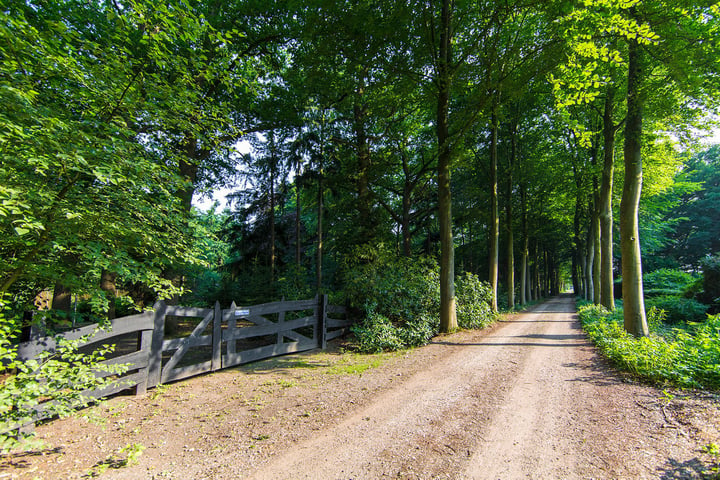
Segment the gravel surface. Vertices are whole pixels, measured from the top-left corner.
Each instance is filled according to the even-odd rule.
[[[368,356],[346,353],[337,342],[329,351],[286,356],[191,379],[155,389],[142,397],[120,396],[68,418],[38,427],[38,436],[47,442],[47,450],[0,458],[0,478],[233,479],[370,479],[385,478],[518,479],[645,479],[709,478],[719,459],[703,452],[704,445],[720,443],[720,397],[704,392],[663,391],[637,383],[615,372],[599,355],[580,330],[571,296],[550,300],[525,313],[511,315],[485,331],[467,331],[436,337],[431,345],[409,352]]]

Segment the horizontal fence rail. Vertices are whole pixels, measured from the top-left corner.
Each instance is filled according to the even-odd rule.
[[[250,306],[238,306],[234,303],[227,309],[221,309],[218,302],[213,308],[199,308],[166,305],[163,301],[156,303],[152,311],[115,319],[105,329],[98,329],[98,325],[89,325],[56,335],[37,338],[17,345],[18,359],[25,361],[33,359],[43,352],[55,352],[59,337],[74,341],[90,334],[89,341],[80,344],[79,349],[86,350],[93,344],[116,344],[116,355],[102,363],[128,365],[128,372],[118,377],[108,388],[84,393],[89,398],[102,398],[134,387],[136,395],[160,384],[276,356],[326,347],[328,341],[344,334],[353,322],[348,318],[345,307],[328,305],[327,295],[319,295],[313,299],[294,301],[282,301]],[[178,323],[194,325],[191,332],[184,336],[168,335],[169,325]],[[37,420],[44,418],[39,410]]]

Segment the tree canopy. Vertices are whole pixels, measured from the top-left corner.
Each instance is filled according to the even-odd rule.
[[[98,313],[109,312],[117,292],[140,304],[145,297],[179,295],[199,303],[341,292],[361,271],[382,272],[378,264],[402,265],[395,257],[428,258],[439,263],[439,329],[456,329],[455,280],[467,271],[489,281],[493,306],[514,306],[570,287],[591,300],[613,308],[612,278],[622,277],[629,332],[643,334],[642,250],[649,268],[674,267],[697,271],[705,257],[717,254],[717,147],[702,152],[692,141],[692,131],[708,129],[718,106],[719,6],[697,1],[593,0],[582,2],[409,2],[239,1],[171,2],[39,2],[12,0],[0,8],[0,294],[12,293],[17,309],[26,308],[39,291],[71,292],[91,300]],[[237,189],[224,213],[202,213],[192,208],[192,200],[221,186]],[[237,152],[240,140],[253,146],[248,155]]]

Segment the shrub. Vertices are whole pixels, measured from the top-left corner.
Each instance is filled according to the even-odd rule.
[[[363,320],[352,328],[358,342],[358,349],[367,352],[375,352],[420,346],[426,344],[439,330],[439,267],[434,260],[426,258],[400,258],[377,251],[368,251],[366,246],[356,257],[363,259],[365,263],[355,262],[344,271],[346,304],[360,312]],[[466,274],[456,280],[456,296],[458,321],[460,328],[480,328],[489,324],[494,318],[489,305],[492,293],[488,283],[479,281],[476,275]]]
[[[643,275],[643,280],[644,292],[647,296],[666,295],[682,295],[692,287],[697,278],[691,274],[678,269],[670,269],[664,268]]]
[[[365,259],[367,263],[353,262],[344,270],[345,288],[345,301],[348,306],[358,311],[363,318],[362,322],[352,329],[358,340],[358,347],[361,351],[372,352],[397,349],[423,345],[437,332],[439,307],[439,268],[433,260],[425,258],[399,258],[376,251],[369,260],[367,252],[361,252],[355,257]]]
[[[616,309],[613,313],[594,305],[582,305],[577,310],[584,329],[605,355],[621,368],[641,377],[655,382],[695,388],[720,389],[720,315],[712,316],[704,323],[690,330],[674,329],[666,335],[652,334],[646,337],[634,337],[626,332],[622,325],[622,309]],[[663,315],[657,312],[652,315]]]
[[[709,304],[713,304],[713,309],[716,313],[718,310],[718,304],[720,304],[720,255],[715,255],[715,256],[707,258],[702,262],[703,274],[703,291],[699,299],[705,303]]]
[[[482,328],[491,323],[495,319],[495,315],[492,311],[490,305],[492,298],[492,290],[489,283],[480,281],[476,275],[470,273],[466,273],[456,279],[457,314],[458,324],[460,328],[470,329],[471,328]]]
[[[666,295],[647,299],[646,304],[649,307],[653,307],[666,311],[666,323],[697,322],[701,322],[705,320],[708,307],[705,305],[693,299],[689,299],[677,296]]]

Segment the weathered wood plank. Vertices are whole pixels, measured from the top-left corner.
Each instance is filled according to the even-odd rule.
[[[330,319],[327,319],[326,327],[329,329],[334,328],[342,328],[346,327],[351,326],[354,322],[350,320],[341,320],[329,318]]]
[[[185,344],[189,348],[201,346],[212,346],[212,335],[204,335],[199,337],[184,337],[171,339],[163,341],[163,353],[172,350],[176,350]]]
[[[296,342],[279,344],[274,344],[239,352],[232,356],[228,355],[224,356],[223,364],[229,367],[276,356],[310,350],[317,348],[316,342],[312,341],[303,343]]]
[[[148,380],[152,335],[152,331],[142,331],[138,340],[138,344],[139,352],[143,352],[145,355],[146,364],[139,368],[138,374],[141,376],[135,388],[135,394],[140,395],[146,393]]]
[[[164,338],[165,318],[165,314],[167,307],[164,302],[160,301],[154,305],[154,312],[153,321],[154,325],[153,334],[151,342],[150,360],[148,369],[148,375],[147,386],[152,387],[160,384],[162,372],[162,357]]]
[[[102,364],[108,365],[129,364],[133,364],[129,368],[129,370],[135,370],[135,369],[147,367],[149,363],[148,352],[147,350],[145,351],[138,351],[134,352],[107,360],[103,361]]]
[[[190,348],[204,344],[199,342],[206,342],[207,336],[200,337],[200,334],[206,329],[208,324],[213,318],[214,314],[213,310],[206,309],[208,312],[202,320],[194,329],[188,337],[185,337],[167,363],[162,369],[162,375],[164,379],[166,373],[164,372],[172,370],[179,361],[180,361],[187,351]],[[210,337],[210,343],[213,341]]]
[[[215,371],[221,369],[222,341],[222,311],[219,302],[216,301],[214,309],[213,322],[212,347],[212,370]]]
[[[135,386],[147,376],[140,372],[136,372],[136,373],[121,377],[104,389],[91,391],[87,391],[83,392],[83,395],[90,398],[97,399],[108,396],[121,391],[129,389]]]
[[[287,313],[283,311],[278,314],[278,322],[277,322],[280,328],[279,329],[277,334],[276,343],[278,344],[282,344],[284,336],[282,332],[286,330],[283,327],[283,326],[285,322],[285,313]]]
[[[240,327],[232,331],[228,329],[223,334],[223,340],[227,341],[235,339],[243,339],[281,333],[285,336],[289,336],[288,332],[295,329],[315,325],[316,322],[314,317],[310,316],[285,322],[281,324],[270,322],[264,325],[260,325],[251,327]]]
[[[291,338],[291,340],[300,342],[307,341],[311,341],[309,338],[303,335],[296,332],[284,330],[277,333],[282,333],[283,337]],[[256,325],[277,325],[277,323],[273,322],[262,317],[255,317],[255,321]],[[303,317],[306,318],[316,318],[313,316],[311,317]],[[284,319],[284,312],[279,313],[282,314]],[[239,327],[242,328],[252,328],[250,327]],[[278,343],[282,343],[280,340]],[[262,319],[262,322],[259,320]]]
[[[228,330],[233,332],[237,327],[237,321],[235,315],[229,315],[227,320]],[[231,355],[236,353],[236,342],[233,338],[233,340],[227,340],[227,353]],[[235,302],[231,302],[230,311],[233,311],[237,309]],[[223,320],[226,318],[223,312]]]
[[[178,380],[204,373],[212,371],[212,361],[209,360],[201,363],[169,370],[163,369],[162,383]]]
[[[239,318],[247,318],[251,316],[259,316],[280,313],[280,312],[308,310],[315,308],[315,299],[310,299],[306,300],[273,302],[250,306],[237,306],[231,310],[223,310],[223,318],[226,322],[232,316]],[[236,314],[243,311],[248,311],[248,313]]]
[[[324,350],[327,348],[327,324],[326,326],[327,318],[327,311],[328,299],[327,295],[320,295],[318,299],[318,304],[316,312],[317,323],[315,339],[317,337],[318,347]]]
[[[87,335],[91,335],[87,342],[83,342],[80,346],[103,342],[108,343],[107,340],[122,335],[142,330],[153,330],[153,317],[152,312],[145,312],[141,314],[116,319],[111,322],[107,329],[99,329],[99,324],[94,324],[79,328],[53,336],[40,337],[27,342],[20,343],[17,348],[18,358],[24,361],[37,357],[41,353],[45,351],[54,352],[57,346],[56,337],[61,337],[70,341],[79,339]]]

